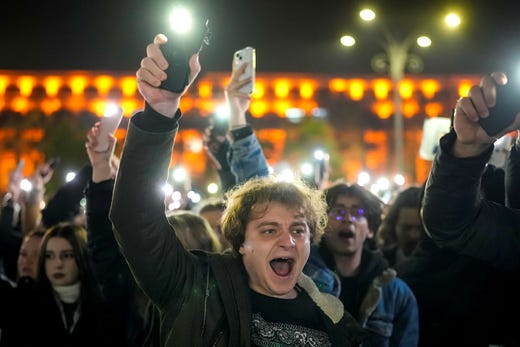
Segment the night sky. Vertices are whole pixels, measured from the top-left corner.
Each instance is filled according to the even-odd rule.
[[[254,46],[257,51],[257,72],[299,72],[356,74],[371,73],[370,58],[381,51],[376,40],[382,37],[378,31],[361,25],[357,16],[362,1],[316,0],[206,0],[196,2],[210,20],[211,29],[213,33],[211,46],[201,53],[201,62],[205,71],[225,71],[229,69],[232,53],[243,46]],[[157,32],[167,33],[167,11],[173,2],[153,0],[54,0],[50,1],[2,0],[0,7],[0,69],[49,70],[67,70],[71,69],[135,71],[144,55],[146,46]],[[520,61],[520,23],[518,6],[512,1],[394,1],[372,1],[377,6],[379,17],[396,34],[406,34],[419,27],[425,28],[433,40],[433,46],[424,51],[415,50],[424,61],[424,74],[453,73],[485,73],[495,70],[509,69],[515,60]],[[463,25],[456,34],[441,33],[439,16],[450,5],[463,8]],[[339,43],[339,37],[346,31],[357,35],[358,45],[354,48],[344,48]]]

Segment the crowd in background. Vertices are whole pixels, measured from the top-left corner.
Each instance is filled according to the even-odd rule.
[[[231,110],[227,134],[217,134],[215,126],[209,126],[204,133],[205,150],[218,172],[224,194],[220,199],[204,201],[190,209],[166,210],[159,186],[165,179],[180,113],[175,106],[183,92],[159,96],[161,75],[160,38],[150,45],[136,78],[147,103],[145,110],[133,117],[121,160],[114,155],[115,137],[109,136],[109,149],[101,153],[94,150],[100,131],[97,123],[87,132],[85,149],[90,160],[72,181],[65,184],[51,197],[45,196],[45,185],[54,174],[50,163],[42,163],[30,179],[34,188],[28,193],[20,189],[21,172],[15,169],[10,176],[8,191],[3,198],[0,219],[0,346],[87,346],[238,345],[264,346],[268,345],[459,346],[520,345],[514,317],[518,304],[516,292],[520,265],[517,185],[518,149],[514,140],[505,169],[488,164],[494,137],[484,133],[476,121],[492,104],[490,90],[503,83],[502,75],[485,76],[481,85],[473,87],[469,97],[457,101],[451,131],[443,137],[428,182],[423,186],[405,186],[387,204],[363,186],[344,180],[328,181],[329,175],[320,175],[318,180],[302,182],[303,189],[270,177],[267,162],[253,129],[246,120],[251,96],[239,90],[248,81],[239,79],[246,66],[234,67],[225,94]],[[256,265],[259,249],[248,248],[250,224],[274,211],[288,216],[290,235],[276,238],[276,257],[268,253],[270,271]],[[278,294],[269,276],[290,279],[295,272],[296,297]],[[229,258],[244,262],[227,284],[220,280],[219,271],[232,273],[235,265]],[[326,219],[320,219],[318,202],[297,196],[308,194],[306,188],[315,193],[312,197],[322,201]],[[311,226],[308,246],[301,239],[301,218]],[[248,279],[250,293],[228,293],[238,289],[237,278]],[[264,238],[286,227],[281,220],[261,233]],[[250,312],[246,318],[229,307],[240,307],[244,299]],[[191,81],[196,77],[198,62],[190,61]],[[339,313],[324,307],[341,303],[344,309]],[[292,216],[295,207],[308,211],[304,216]],[[294,313],[295,318],[279,317],[278,310]],[[170,103],[167,116],[157,100]],[[308,340],[298,340],[294,331],[305,332]],[[155,140],[152,134],[164,131],[169,134]],[[214,254],[231,257],[216,262]],[[254,210],[262,203],[268,204],[263,211]],[[503,132],[516,129],[516,122]]]

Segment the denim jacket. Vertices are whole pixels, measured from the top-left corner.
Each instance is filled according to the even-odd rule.
[[[371,279],[371,283],[363,298],[358,317],[355,317],[368,333],[367,341],[362,346],[417,346],[419,333],[418,309],[415,296],[405,282],[396,277],[396,272],[392,268],[387,268]],[[341,282],[339,277],[326,263],[320,254],[319,247],[313,246],[309,259],[303,272],[313,279],[321,291],[339,296],[341,289]],[[376,261],[379,254],[370,252],[362,258],[370,261]]]
[[[254,133],[242,138],[231,142],[231,144],[228,155],[228,160],[230,164],[231,171],[236,178],[236,184],[240,184],[256,176],[260,177],[269,175],[267,162],[259,142],[258,141]]]

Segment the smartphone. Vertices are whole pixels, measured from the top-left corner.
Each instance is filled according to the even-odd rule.
[[[255,79],[256,61],[256,50],[252,47],[248,46],[235,52],[233,58],[233,70],[235,70],[241,66],[245,63],[247,64],[246,68],[243,74],[239,78],[239,80],[243,80],[247,78],[251,78],[251,82],[238,89],[242,92],[248,94],[252,94],[254,90]]]
[[[20,159],[17,164],[16,169],[15,167],[14,173],[20,175],[21,177],[23,169],[25,166],[25,161],[22,159]]]
[[[514,83],[511,79],[506,85],[500,86],[496,85],[496,102],[495,106],[489,109],[489,116],[485,118],[480,118],[479,121],[480,125],[490,137],[494,137],[500,133],[513,122],[518,112],[520,112],[520,88],[518,83]]]
[[[101,119],[99,129],[99,134],[97,138],[97,145],[93,148],[97,152],[103,152],[107,150],[109,146],[109,134],[114,134],[118,127],[122,119],[123,115],[123,110],[119,107],[112,105],[110,105],[105,112],[104,117]]]
[[[204,46],[209,44],[211,33],[208,26],[208,19],[203,26],[199,25],[191,34],[183,33],[185,34],[172,33],[168,35],[168,41],[160,47],[164,55],[168,62],[168,68],[164,71],[167,75],[167,79],[161,83],[161,88],[177,93],[182,93],[189,82],[190,69],[189,68],[189,60],[192,55],[202,50]]]
[[[53,157],[48,161],[48,165],[50,170],[54,170],[61,160],[60,157]],[[39,173],[41,177],[45,177],[48,173],[47,171],[43,171],[41,169]]]
[[[50,159],[49,163],[48,163],[50,168],[54,170],[58,164],[59,164],[61,159],[59,158],[61,157],[54,157]]]
[[[211,131],[211,135],[212,137],[221,136],[226,136],[228,132],[229,128],[228,118],[220,117],[213,115],[214,116],[210,119]]]

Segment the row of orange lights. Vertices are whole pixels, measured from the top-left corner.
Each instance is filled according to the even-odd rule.
[[[22,97],[17,97],[13,99],[8,103],[0,97],[0,110],[5,109],[9,109],[24,114],[33,109],[38,109],[43,111],[48,116],[61,109],[66,109],[73,112],[78,112],[87,110],[101,117],[108,103],[113,101],[99,98],[88,101],[84,98],[77,96],[69,99],[65,102],[58,98],[47,98],[37,101]],[[302,100],[298,101],[290,100],[276,100],[269,102],[262,100],[253,100],[249,110],[252,116],[256,118],[261,118],[264,114],[273,113],[285,118],[287,109],[296,108],[303,110],[305,114],[311,114],[314,109],[318,107],[317,103],[313,100]],[[181,108],[185,113],[194,108],[198,109],[202,115],[208,115],[214,112],[217,107],[218,102],[214,100],[203,100],[186,97],[181,100]],[[373,102],[371,109],[380,119],[388,119],[394,112],[395,107],[393,102],[388,100]],[[118,101],[124,112],[125,117],[129,117],[143,108],[143,104],[142,100],[135,98],[125,98]],[[410,118],[422,111],[419,103],[414,100],[405,100],[401,106],[401,111],[405,117]],[[423,112],[429,117],[435,117],[443,114],[444,108],[442,104],[438,102],[429,102],[424,105]]]
[[[79,74],[73,74],[69,76],[36,76],[30,75],[12,76],[0,74],[0,110],[8,108],[21,113],[34,109],[41,109],[47,116],[62,108],[75,112],[87,110],[101,116],[107,103],[115,100],[102,99],[115,87],[119,87],[123,96],[119,102],[127,117],[131,115],[143,107],[143,100],[136,94],[137,86],[135,77],[130,76],[114,77],[104,74],[92,77]],[[389,79],[375,79],[371,80],[334,78],[323,82],[306,78],[257,78],[250,111],[253,116],[259,118],[268,113],[274,113],[285,118],[286,111],[291,108],[298,108],[309,114],[318,106],[313,97],[317,88],[326,83],[332,93],[343,93],[356,101],[362,100],[369,89],[373,90],[376,101],[371,105],[371,110],[382,119],[388,119],[394,112],[394,103],[388,99],[393,86]],[[421,111],[421,106],[413,97],[415,91],[419,90],[430,101],[441,88],[441,84],[435,79],[412,80],[404,79],[397,86],[403,101],[401,109],[404,116],[410,118]],[[200,80],[197,85],[198,97],[192,97],[191,93],[183,98],[181,107],[185,112],[197,107],[205,115],[212,113],[222,101],[212,99],[215,84],[224,87],[229,81],[228,77]],[[441,103],[431,101],[424,104],[422,111],[429,117],[440,116],[444,110]],[[460,96],[468,95],[470,87],[476,82],[468,79],[458,81],[458,92]],[[36,85],[42,85],[45,89],[47,97],[40,100],[30,99],[33,89]],[[86,88],[92,86],[96,88],[101,97],[87,100],[83,94]],[[10,85],[17,86],[20,95],[6,99],[2,97]],[[59,90],[65,85],[71,89],[71,95],[65,99],[58,97]],[[277,99],[267,98],[266,89],[270,83],[273,87],[273,91]],[[294,99],[290,93],[294,86],[298,87],[300,100]]]
[[[11,85],[15,85],[18,89],[21,96],[27,97],[31,95],[34,87],[38,85],[43,86],[48,97],[56,97],[63,86],[69,87],[73,95],[82,95],[87,87],[92,86],[96,88],[100,96],[105,96],[114,88],[119,88],[125,98],[135,96],[137,89],[136,77],[128,76],[117,78],[107,75],[100,75],[93,77],[82,75],[72,75],[68,77],[52,76],[39,77],[28,75],[12,77],[5,75],[0,75],[0,95],[5,94],[7,88]],[[387,99],[392,87],[392,82],[388,79],[376,79],[372,80],[335,78],[328,81],[328,88],[333,92],[346,92],[354,100],[361,100],[368,89],[372,89],[377,100]],[[274,94],[278,98],[288,98],[293,87],[298,87],[300,99],[311,99],[318,87],[318,83],[310,79],[294,79],[274,78],[272,82]],[[410,99],[418,88],[427,99],[432,99],[441,88],[440,83],[434,79],[427,79],[416,81],[409,79],[404,79],[398,85],[399,93],[403,99]],[[263,98],[270,81],[258,77],[255,84],[255,91],[252,98],[259,99]],[[211,98],[213,94],[213,83],[202,80],[198,85],[198,96],[202,98]],[[459,82],[459,96],[465,96],[475,81],[463,80]],[[218,85],[223,86],[227,85],[228,78],[223,78]]]

